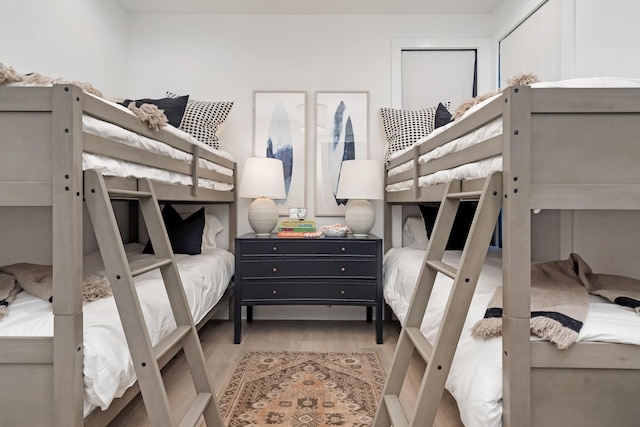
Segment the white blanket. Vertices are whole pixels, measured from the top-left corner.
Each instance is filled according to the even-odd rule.
[[[477,320],[482,318],[496,287],[502,284],[501,251],[496,248],[490,248],[467,317],[447,381],[446,387],[457,401],[461,419],[466,427],[501,427],[502,407],[502,372],[501,339],[495,338],[484,342],[471,338],[470,330]],[[624,343],[640,345],[640,317],[632,310],[621,307],[597,296],[590,296],[588,315],[577,341],[595,341]],[[384,256],[383,269],[384,297],[400,321],[404,323],[410,301],[423,260],[425,251],[411,248],[393,248]],[[432,344],[442,318],[452,282],[448,277],[438,274],[421,328],[422,332]],[[462,251],[446,251],[444,259],[445,263],[458,266]]]
[[[83,337],[85,396],[84,409],[85,416],[96,406],[106,409],[114,398],[119,397],[137,380],[113,297],[83,303],[84,332]],[[200,256],[175,255],[188,302],[195,322],[199,322],[220,299],[229,283],[234,271],[234,256],[223,248],[204,249]],[[11,305],[11,314],[0,322],[0,336],[53,336],[53,317],[50,304],[22,291]],[[152,343],[156,344],[176,327],[162,282],[159,270],[154,270],[134,278]],[[84,257],[84,272],[105,272],[99,252]],[[142,254],[143,245],[130,243],[127,247],[128,257],[132,263],[154,255]]]
[[[456,167],[420,177],[418,185],[421,187],[449,182],[455,180],[461,180],[479,178],[488,176],[492,172],[502,170],[502,156],[495,156],[490,158]],[[432,160],[463,149],[487,140],[495,136],[501,135],[503,127],[502,117],[501,117],[459,138],[449,142],[419,157],[419,164],[423,165]],[[551,82],[543,82],[532,84],[532,88],[625,88],[640,87],[640,79],[609,77],[597,77],[593,78],[582,78]],[[501,95],[497,94],[475,105],[466,112],[461,118],[437,129],[427,136],[417,141],[415,145],[419,145],[430,140],[443,131],[463,120]],[[385,186],[387,191],[394,192],[407,190],[413,187],[413,180],[407,180]],[[413,160],[399,165],[387,172],[390,177],[413,168]],[[413,146],[393,153],[390,158],[393,159],[413,149]]]

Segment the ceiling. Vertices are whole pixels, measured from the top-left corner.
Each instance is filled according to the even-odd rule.
[[[128,12],[134,14],[262,14],[285,15],[324,15],[353,14],[364,15],[371,14],[375,15],[456,14],[490,14],[505,0],[115,0]]]

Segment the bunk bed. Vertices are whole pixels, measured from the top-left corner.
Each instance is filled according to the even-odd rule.
[[[395,154],[387,165],[385,217],[385,298],[399,318],[403,320],[425,262],[424,249],[392,248],[392,205],[419,205],[442,201],[448,184],[457,182],[461,193],[473,193],[482,189],[487,177],[499,172],[501,179],[503,247],[490,249],[487,253],[466,319],[452,364],[447,386],[457,398],[462,420],[469,426],[568,426],[637,425],[640,409],[634,401],[640,390],[640,319],[635,312],[591,296],[589,316],[579,340],[565,350],[558,350],[552,343],[531,337],[531,211],[538,209],[640,210],[640,171],[634,163],[640,154],[640,85],[637,80],[595,79],[578,80],[510,87],[472,108],[460,118],[437,130],[414,146]],[[502,337],[480,342],[470,337],[470,327],[483,316],[493,292],[500,284],[503,296]],[[449,279],[438,273],[420,331],[432,345],[441,321],[451,283]],[[457,267],[461,260],[461,251],[445,251],[443,260]],[[607,323],[613,337],[598,333],[597,319]],[[484,409],[480,400],[492,400]]]
[[[49,86],[0,86],[0,213],[3,207],[50,207],[52,224],[50,240],[52,244],[53,302],[32,301],[22,292],[5,320],[11,336],[0,336],[0,371],[4,380],[0,390],[3,421],[13,425],[52,425],[56,426],[105,425],[140,391],[134,383],[135,373],[125,364],[123,378],[118,378],[112,402],[108,396],[102,410],[94,410],[85,398],[85,390],[96,384],[85,384],[82,367],[93,366],[83,357],[101,357],[95,354],[85,354],[84,340],[100,339],[88,335],[82,326],[97,325],[96,321],[119,322],[117,314],[103,314],[108,306],[115,308],[111,297],[83,304],[82,291],[83,272],[104,270],[98,253],[86,254],[83,248],[83,170],[98,170],[110,190],[116,190],[127,201],[126,195],[138,191],[142,181],[151,180],[158,201],[177,203],[219,204],[229,206],[229,249],[205,248],[200,256],[176,255],[176,262],[181,274],[194,319],[200,328],[231,296],[230,282],[233,272],[233,245],[236,229],[235,162],[230,154],[207,147],[188,134],[170,126],[154,132],[129,110],[114,103],[84,92],[79,87],[69,84],[54,84]],[[15,322],[11,322],[12,314],[19,316],[19,305],[35,305],[37,309],[34,318],[43,318],[48,324],[32,328],[21,337]],[[151,271],[135,278],[150,297],[159,293],[153,288],[157,271]],[[150,256],[141,254],[142,244],[127,244],[127,254],[134,263]],[[137,239],[137,208],[130,210],[129,238]],[[158,364],[165,365],[181,347],[165,350]],[[168,333],[164,324],[152,333],[154,340]],[[145,310],[158,314],[152,302]],[[160,324],[168,322],[160,313]]]

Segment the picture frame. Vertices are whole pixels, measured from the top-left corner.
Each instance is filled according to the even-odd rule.
[[[315,144],[315,216],[344,216],[347,200],[335,199],[342,161],[353,159],[367,159],[369,155],[368,139],[369,135],[369,91],[316,91],[315,96],[315,113],[316,121]]]
[[[253,145],[253,156],[258,157],[273,157],[282,160],[284,170],[286,198],[275,201],[280,216],[289,216],[289,206],[306,206],[306,146],[307,110],[307,91],[262,91],[258,90],[254,92]]]

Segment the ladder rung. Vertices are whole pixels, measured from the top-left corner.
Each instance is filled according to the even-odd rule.
[[[156,269],[168,264],[172,263],[172,258],[156,258],[158,259],[153,259],[140,264],[139,267],[137,264],[135,270],[131,271],[132,276],[135,277],[145,273],[154,269]]]
[[[154,348],[154,352],[157,360],[161,358],[172,348],[184,338],[187,334],[191,332],[191,327],[186,325],[180,325],[175,329],[168,335],[157,344]]]
[[[475,200],[479,199],[482,194],[482,191],[469,191],[467,192],[450,193],[445,196],[449,199],[456,199]]]
[[[178,426],[181,427],[195,427],[203,414],[212,397],[212,393],[199,393],[196,397]]]
[[[384,403],[386,406],[392,426],[395,427],[409,427],[409,425],[403,408],[399,400],[398,396],[394,395],[384,395]]]
[[[148,198],[152,197],[152,193],[150,192],[137,191],[133,190],[115,189],[107,189],[109,196],[114,197],[119,197],[135,199],[139,199]]]
[[[444,262],[432,260],[426,260],[426,264],[437,271],[442,273],[453,279],[455,279],[457,272],[456,268],[444,263]]]
[[[412,342],[422,357],[423,360],[428,363],[431,357],[433,351],[433,347],[427,340],[417,327],[405,327],[405,332]]]

